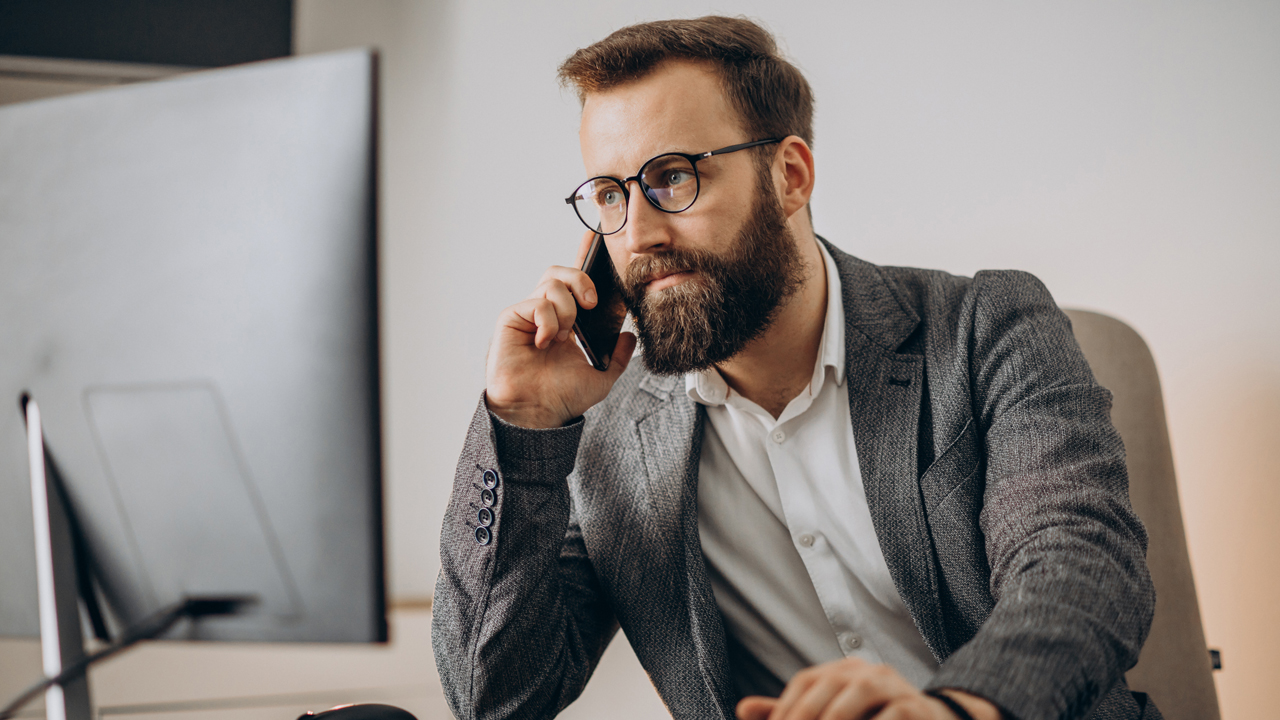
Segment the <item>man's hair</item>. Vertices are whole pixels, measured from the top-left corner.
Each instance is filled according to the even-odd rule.
[[[658,21],[632,25],[616,31],[604,39],[574,53],[558,68],[561,83],[575,88],[581,101],[590,93],[604,91],[642,78],[664,61],[678,59],[709,62],[718,70],[727,97],[742,119],[750,140],[798,136],[812,146],[813,94],[809,84],[798,69],[779,54],[775,40],[764,28],[748,19],[706,15],[702,18]]]

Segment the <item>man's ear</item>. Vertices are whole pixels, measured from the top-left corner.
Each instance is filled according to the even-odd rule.
[[[799,137],[792,135],[783,139],[775,155],[773,173],[784,215],[789,218],[808,205],[813,190],[815,177],[813,155],[807,143]]]

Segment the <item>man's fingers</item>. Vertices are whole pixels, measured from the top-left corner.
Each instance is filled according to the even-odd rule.
[[[636,336],[629,332],[624,332],[619,337],[609,364],[609,371],[613,376],[614,382],[623,373],[631,361],[636,345]]]
[[[792,677],[768,715],[768,720],[859,720],[863,718],[880,717],[875,713],[892,702],[907,700],[908,706],[926,711],[922,718],[930,718],[930,704],[915,702],[925,697],[889,666],[869,663],[856,657],[851,657],[803,669]]]
[[[829,701],[817,720],[851,720],[865,718],[879,718],[877,712],[887,704],[891,697],[880,684],[868,679],[861,679],[847,684]]]
[[[557,283],[564,285],[580,305],[585,308],[594,307],[597,301],[594,285],[589,276],[581,270],[559,266],[553,266],[547,269],[531,297],[544,297],[548,288]]]
[[[544,298],[532,298],[510,307],[499,318],[499,336],[503,335],[505,329],[527,336],[532,334],[532,344],[541,349],[545,349],[561,330],[553,302]],[[523,344],[528,341],[517,341],[516,344]]]
[[[788,717],[791,710],[812,685],[825,674],[831,672],[831,668],[827,665],[806,668],[794,675],[785,687],[778,699],[778,703],[769,716],[769,720],[780,720]]]
[[[920,697],[902,698],[893,700],[878,713],[873,716],[874,720],[956,720],[955,715],[939,702],[920,695]]]
[[[759,696],[749,696],[741,700],[737,705],[736,712],[738,720],[767,720],[770,712],[776,705],[777,699]]]
[[[559,329],[557,339],[561,341],[567,340],[572,332],[572,327],[575,320],[578,308],[572,295],[569,290],[564,284],[557,281],[551,281],[544,289],[544,298],[552,303],[556,312]]]
[[[845,688],[841,678],[833,675],[827,675],[820,678],[792,703],[785,715],[779,715],[776,711],[771,720],[815,720],[820,717],[824,717],[823,713],[833,698]],[[851,720],[858,716],[849,716]]]
[[[537,328],[534,340],[534,345],[540,349],[547,348],[560,331],[561,327],[555,306],[551,301],[543,299],[533,301],[534,322]]]

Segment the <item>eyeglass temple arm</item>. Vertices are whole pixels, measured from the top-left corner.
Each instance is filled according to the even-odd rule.
[[[762,145],[781,142],[784,138],[771,138],[769,139],[761,140],[729,146],[724,148],[707,152],[700,155],[698,159],[704,159],[708,157],[735,152],[739,150],[745,149]]]

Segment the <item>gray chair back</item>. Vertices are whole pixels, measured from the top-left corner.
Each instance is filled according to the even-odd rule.
[[[1137,665],[1126,675],[1131,689],[1148,693],[1167,720],[1220,720],[1219,706],[1188,553],[1159,380],[1152,355],[1142,338],[1123,322],[1098,313],[1068,309],[1074,333],[1099,383],[1114,394],[1112,419],[1126,446],[1131,502],[1149,532],[1148,562],[1157,594],[1156,609],[1152,628]]]

